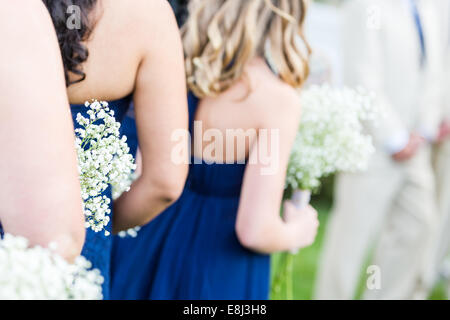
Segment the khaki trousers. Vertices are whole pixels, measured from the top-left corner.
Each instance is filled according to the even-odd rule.
[[[375,248],[374,257],[371,264],[378,267],[381,288],[373,290],[365,290],[364,299],[405,299],[424,298],[423,287],[423,277],[426,266],[426,253],[430,246],[431,235],[436,224],[435,193],[434,177],[430,159],[431,153],[429,147],[423,147],[413,159],[404,163],[397,163],[385,154],[378,153],[373,157],[368,171],[360,174],[342,174],[337,178],[334,209],[326,233],[324,246],[317,279],[315,297],[319,299],[354,299],[364,263],[369,256],[371,248]]]
[[[439,215],[438,227],[435,233],[429,258],[430,263],[427,270],[427,281],[428,289],[431,290],[433,286],[439,279],[439,275],[442,270],[445,259],[450,255],[450,140],[448,140],[436,147],[434,151],[434,166],[436,179],[437,203],[438,203]],[[448,279],[448,297],[450,297],[450,279]],[[450,270],[446,270],[448,274]]]

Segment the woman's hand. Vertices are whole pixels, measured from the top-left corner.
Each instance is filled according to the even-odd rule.
[[[312,206],[308,205],[306,208],[299,209],[294,205],[292,201],[285,201],[284,206],[284,210],[283,214],[285,222],[294,230],[293,234],[296,236],[293,238],[292,249],[297,250],[309,246],[313,244],[316,237],[319,225],[318,215],[316,210]]]

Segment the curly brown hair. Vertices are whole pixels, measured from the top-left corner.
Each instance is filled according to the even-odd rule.
[[[97,4],[97,0],[43,0],[51,16],[57,34],[64,65],[66,84],[68,86],[83,81],[86,77],[80,65],[87,60],[89,55],[88,49],[81,43],[87,39],[93,30],[93,23],[90,19],[90,13]],[[81,15],[80,28],[72,29],[67,28],[68,8],[74,5],[79,6]],[[69,73],[78,77],[75,81],[70,81]]]

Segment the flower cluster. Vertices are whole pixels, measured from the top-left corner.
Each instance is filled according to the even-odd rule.
[[[302,118],[288,167],[286,182],[286,188],[290,190],[316,190],[320,185],[320,179],[336,172],[353,172],[366,170],[370,157],[375,151],[371,136],[364,133],[364,122],[374,122],[377,118],[380,111],[376,105],[374,95],[361,88],[355,90],[348,88],[338,89],[325,85],[323,86],[313,86],[303,91],[301,96]]]
[[[137,226],[138,227],[131,228],[125,231],[122,231],[118,233],[118,236],[121,238],[128,238],[126,237],[136,238],[138,235],[138,233],[141,229],[141,227]]]
[[[87,112],[88,118],[78,113],[76,120],[80,127],[75,130],[76,136],[76,146],[78,157],[78,163],[86,223],[86,227],[98,232],[103,231],[110,221],[110,199],[102,193],[111,185],[115,197],[116,190],[129,191],[128,178],[135,169],[134,159],[129,153],[126,136],[120,137],[120,123],[115,120],[114,111],[110,110],[106,102],[93,101],[92,103],[86,102],[85,106],[90,109]],[[106,229],[104,234],[109,235]]]
[[[112,195],[113,200],[117,200],[124,192],[128,192],[131,188],[131,186],[136,179],[137,181],[138,176],[135,171],[132,171],[128,176],[124,176],[120,183],[113,186]]]
[[[102,292],[101,285],[103,282],[103,278],[98,270],[89,270],[92,264],[83,257],[77,257],[75,264],[70,264],[61,257],[56,254],[50,249],[39,247],[29,248],[29,243],[25,238],[17,237],[6,234],[4,239],[0,240],[0,300],[98,300],[102,299]]]

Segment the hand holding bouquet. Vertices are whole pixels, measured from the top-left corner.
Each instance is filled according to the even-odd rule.
[[[314,86],[302,92],[301,101],[303,114],[299,129],[289,162],[286,179],[286,191],[298,208],[303,208],[309,203],[312,191],[318,190],[321,179],[337,172],[354,172],[366,170],[370,157],[375,151],[371,136],[364,133],[364,122],[376,120],[377,111],[374,101],[374,97],[362,89],[355,90],[347,88],[336,89],[324,84],[324,86]]]
[[[319,190],[321,179],[338,172],[356,172],[366,170],[371,156],[375,151],[371,136],[364,133],[364,122],[375,122],[380,111],[376,106],[374,96],[361,88],[355,90],[347,88],[338,89],[325,85],[323,86],[313,86],[303,91],[300,100],[302,111],[302,117],[298,133],[293,148],[287,170],[285,189],[285,198],[290,199],[297,209],[305,208],[309,204],[311,192]],[[281,287],[281,282],[285,283],[287,299],[292,299],[293,295],[292,279],[293,275],[293,254],[297,253],[299,249],[295,249],[288,253],[281,255],[281,261],[284,261],[284,266],[275,278],[274,287],[275,291]],[[315,226],[313,222],[309,222],[311,228]],[[286,221],[292,218],[285,216]],[[285,209],[285,213],[290,211]]]

